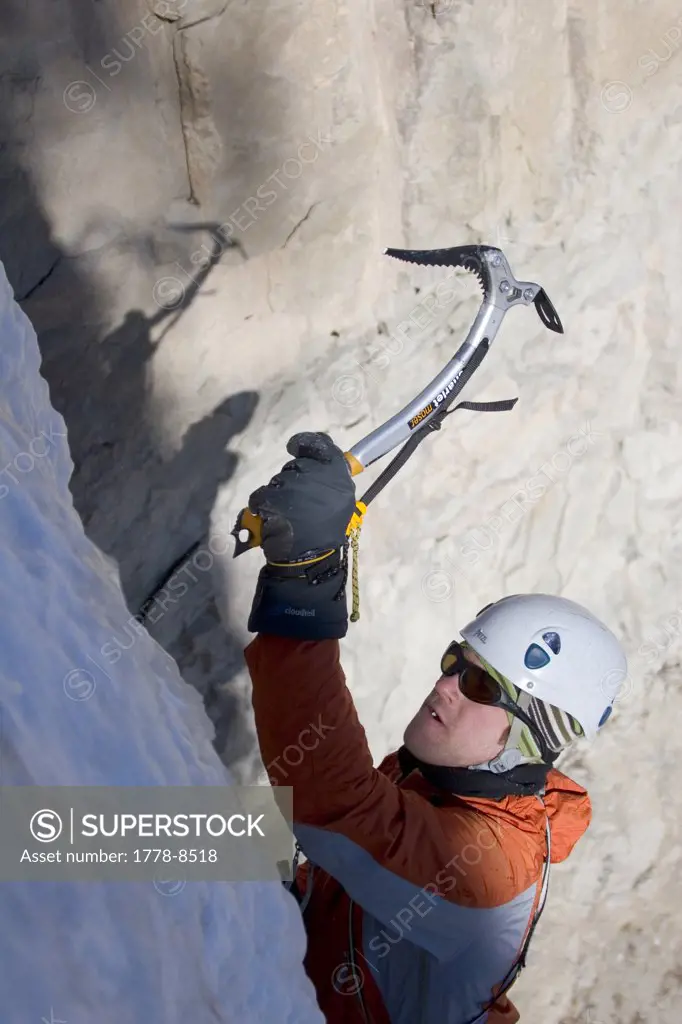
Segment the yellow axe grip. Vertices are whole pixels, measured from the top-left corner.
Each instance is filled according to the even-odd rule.
[[[364,471],[364,468],[357,458],[351,452],[345,452],[344,456],[350,468],[352,477],[355,477]]]

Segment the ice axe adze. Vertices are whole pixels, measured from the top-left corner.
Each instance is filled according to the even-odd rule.
[[[517,280],[512,273],[507,260],[500,249],[482,245],[467,245],[443,249],[427,250],[386,249],[385,254],[402,261],[424,265],[461,268],[472,273],[478,278],[483,294],[482,303],[464,342],[444,368],[411,402],[344,453],[353,476],[359,475],[362,471],[403,443],[402,448],[356,504],[356,510],[348,526],[347,534],[354,543],[354,553],[357,557],[357,536],[368,505],[383,489],[427,436],[441,427],[444,417],[457,409],[477,411],[509,411],[518,399],[489,402],[462,402],[450,408],[486,355],[508,310],[514,306],[534,304],[544,325],[555,332],[564,333],[557,313],[543,288],[535,282]],[[246,508],[240,512],[232,532],[236,541],[233,557],[261,544],[261,518]],[[357,620],[357,561],[353,575],[354,607],[352,621]],[[248,535],[246,539],[240,538],[243,531]]]

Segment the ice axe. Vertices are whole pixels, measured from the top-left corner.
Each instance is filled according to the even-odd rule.
[[[405,262],[432,266],[461,268],[474,274],[480,283],[483,299],[465,340],[452,358],[439,373],[411,402],[344,453],[352,475],[357,475],[401,444],[402,448],[357,502],[355,512],[348,525],[347,534],[354,542],[354,553],[357,557],[357,536],[368,506],[394,476],[425,438],[441,428],[444,417],[457,409],[477,411],[509,411],[518,399],[489,402],[462,402],[450,408],[486,355],[508,310],[514,306],[534,304],[542,323],[552,331],[563,333],[562,324],[544,289],[535,282],[516,280],[501,249],[483,245],[466,245],[443,249],[425,250],[386,249],[385,254]],[[260,546],[262,521],[259,516],[244,508],[239,514],[232,533],[236,541],[233,558],[250,548]],[[353,621],[357,620],[357,578],[355,561],[353,583],[354,599]],[[244,530],[247,535],[245,540],[241,535]]]

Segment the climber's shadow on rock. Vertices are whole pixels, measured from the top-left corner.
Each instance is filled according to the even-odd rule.
[[[74,467],[71,488],[75,504],[90,538],[118,563],[123,591],[130,607],[135,611],[149,598],[170,565],[207,535],[210,514],[219,486],[232,476],[238,457],[227,449],[232,439],[247,427],[257,404],[256,392],[241,392],[223,399],[209,412],[186,427],[183,435],[166,445],[166,424],[185,412],[173,408],[173,394],[165,399],[158,396],[151,364],[166,336],[198,295],[226,247],[214,242],[209,257],[188,285],[175,294],[167,289],[161,294],[165,304],[149,315],[139,308],[128,311],[118,325],[98,337],[97,325],[63,317],[56,329],[49,319],[56,303],[49,301],[51,292],[63,294],[67,273],[73,275],[72,261],[64,261],[42,288],[40,305],[25,308],[36,324],[44,349],[43,371],[48,380],[53,402],[66,420]]]
[[[160,296],[162,303],[151,315],[135,307],[109,329],[102,329],[105,316],[89,281],[96,279],[99,259],[113,259],[111,252],[68,260],[52,245],[48,270],[18,296],[37,331],[43,359],[41,371],[49,384],[52,404],[65,417],[74,467],[70,485],[75,505],[90,539],[117,563],[124,595],[133,616],[154,601],[170,575],[208,544],[210,517],[218,489],[234,474],[239,455],[229,447],[250,422],[259,398],[255,392],[241,391],[223,398],[195,422],[181,408],[165,407],[155,390],[152,363],[167,335],[197,297],[227,246],[214,241],[207,260],[177,295],[167,288]],[[250,754],[254,736],[245,719],[249,712],[242,695],[234,692],[232,683],[243,664],[242,643],[226,629],[216,606],[212,574],[203,572],[174,606],[167,602],[162,622],[146,623],[150,632],[178,663],[184,678],[201,690],[218,733],[216,745],[228,764]],[[164,422],[177,421],[179,411],[190,420],[186,428],[167,445]],[[20,270],[30,284],[32,272],[9,259],[8,272],[16,280]]]
[[[158,431],[157,417],[165,411],[151,404],[149,363],[167,333],[194,300],[223,251],[215,242],[209,260],[179,296],[166,293],[165,300],[174,300],[170,309],[162,307],[151,317],[138,310],[129,311],[120,326],[101,341],[102,362],[117,397],[109,417],[94,417],[98,429],[108,431],[116,423],[114,443],[101,440],[94,450],[89,474],[84,464],[74,487],[90,537],[117,560],[123,590],[131,610],[180,665],[184,678],[201,692],[216,729],[216,747],[230,765],[251,754],[252,732],[246,727],[243,695],[235,692],[230,684],[243,664],[242,647],[226,630],[215,601],[213,567],[217,559],[229,557],[231,537],[211,537],[210,518],[219,487],[233,476],[239,457],[229,446],[248,426],[258,402],[257,392],[244,391],[228,396],[185,430],[179,447],[172,454],[162,453],[154,439]],[[86,480],[95,474],[94,503]]]

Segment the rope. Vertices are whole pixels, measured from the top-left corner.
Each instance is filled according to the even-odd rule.
[[[359,539],[364,515],[367,510],[367,506],[364,500],[356,500],[356,507],[346,532],[352,548],[352,574],[351,578],[352,594],[352,609],[350,617],[350,622],[358,622],[360,615],[359,606],[360,602],[359,591]]]
[[[353,528],[350,534],[350,540],[353,558],[352,563],[352,609],[350,617],[350,622],[357,622],[360,617],[359,571],[359,538],[361,530],[361,524]]]

